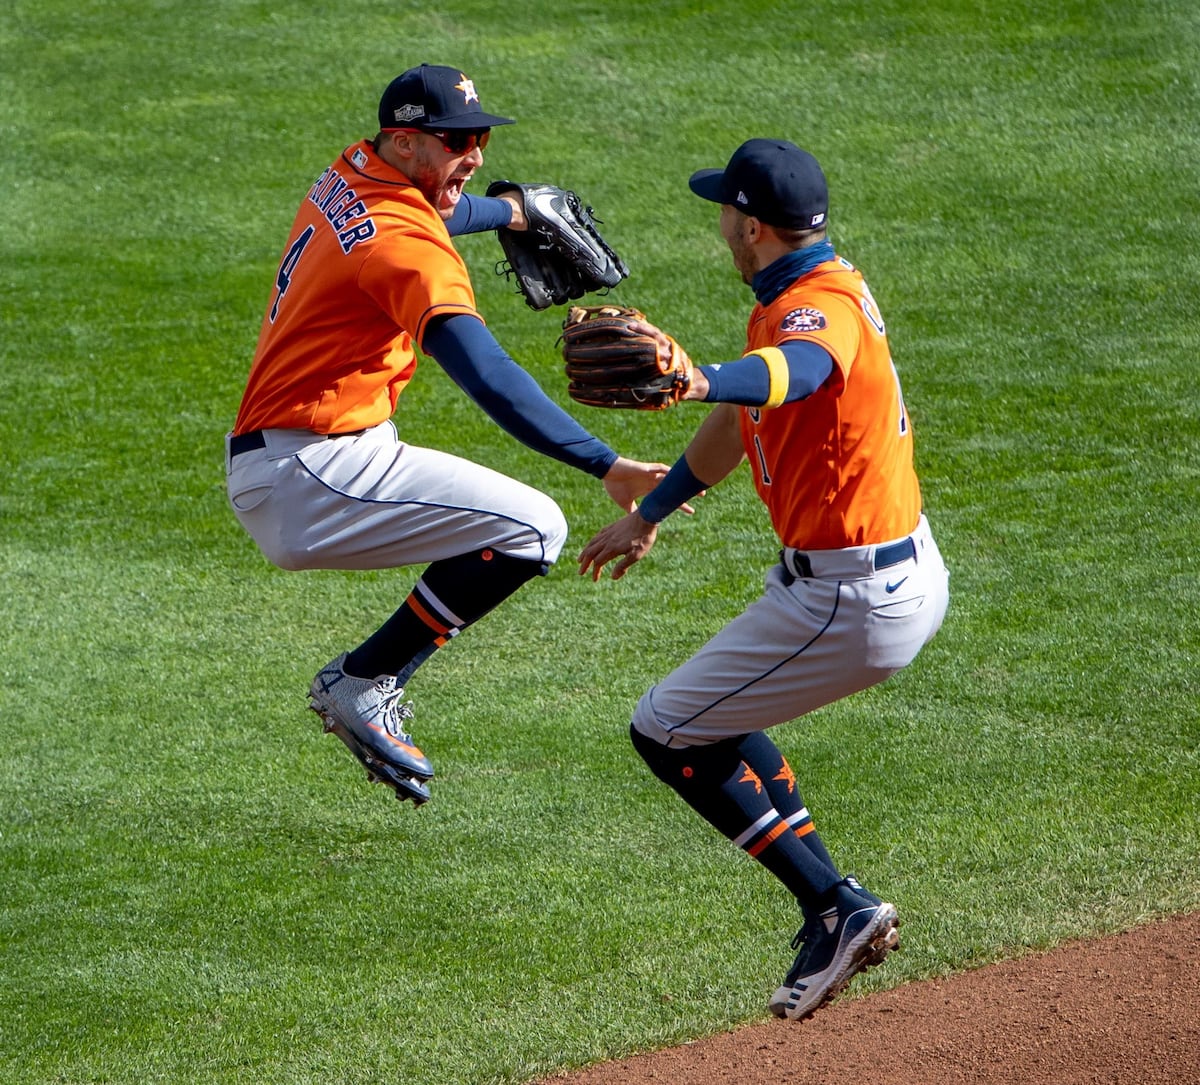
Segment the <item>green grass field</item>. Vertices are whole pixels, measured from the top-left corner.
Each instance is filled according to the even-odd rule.
[[[737,356],[752,298],[731,268],[711,207],[687,193],[686,178],[756,134],[791,137],[822,159],[833,191],[832,234],[840,252],[863,268],[882,307],[913,419],[928,512],[952,573],[952,609],[938,639],[894,681],[776,731],[836,858],[901,908],[907,950],[855,984],[859,994],[1200,908],[1200,423],[1198,405],[1200,10],[1176,2],[963,4],[714,2],[402,5],[11,1],[0,15],[2,294],[0,433],[0,1083],[505,1084],[762,1020],[799,917],[781,889],[651,778],[626,741],[636,696],[757,595],[776,546],[744,474],[666,525],[653,555],[619,584],[582,581],[568,560],[430,661],[413,682],[417,737],[438,768],[434,801],[418,812],[376,789],[304,706],[311,674],[382,622],[417,572],[290,574],[268,567],[226,509],[222,454],[280,252],[299,198],[338,149],[371,132],[378,91],[397,72],[422,60],[463,65],[490,109],[519,119],[492,142],[474,192],[496,177],[566,183],[586,196],[633,272],[614,296],[643,308],[703,362]],[[406,439],[468,454],[554,493],[573,525],[568,557],[615,513],[594,481],[514,444],[425,362],[396,419]],[[495,238],[463,239],[482,308],[501,342],[563,403],[556,312],[532,313],[493,271]],[[634,416],[572,410],[623,453],[673,461],[703,409]]]

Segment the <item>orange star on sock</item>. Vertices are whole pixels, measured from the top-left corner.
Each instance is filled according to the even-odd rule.
[[[744,773],[738,782],[741,783],[753,783],[757,794],[761,794],[763,787],[760,777],[747,765],[743,762]]]
[[[796,778],[794,773],[786,759],[784,759],[782,765],[780,773],[773,778],[775,780],[786,781],[789,794],[795,791],[796,785]]]

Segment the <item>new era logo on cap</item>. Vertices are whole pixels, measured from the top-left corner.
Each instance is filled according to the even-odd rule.
[[[751,139],[742,144],[735,152],[724,169],[707,169],[694,172],[689,180],[690,189],[702,198],[718,203],[736,206],[740,211],[769,225],[787,228],[810,229],[824,225],[828,210],[828,192],[824,175],[814,156],[788,141],[771,139]]]

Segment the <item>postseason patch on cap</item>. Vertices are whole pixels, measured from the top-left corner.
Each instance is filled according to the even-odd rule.
[[[827,324],[826,316],[820,310],[812,308],[802,308],[790,311],[783,319],[781,323],[781,332],[812,332],[824,329]]]
[[[400,125],[408,124],[425,114],[425,107],[421,104],[406,104],[393,110],[393,116],[395,121]]]

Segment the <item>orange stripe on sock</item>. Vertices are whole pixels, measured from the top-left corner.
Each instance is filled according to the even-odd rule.
[[[802,837],[814,831],[815,825],[810,821],[796,828],[795,833],[798,837]]]
[[[410,595],[407,602],[419,619],[437,634],[444,635],[450,633],[450,627],[437,620],[419,601],[415,595]]]
[[[752,857],[756,857],[772,843],[787,831],[787,824],[781,820],[774,825],[757,843],[746,849],[747,853]]]

